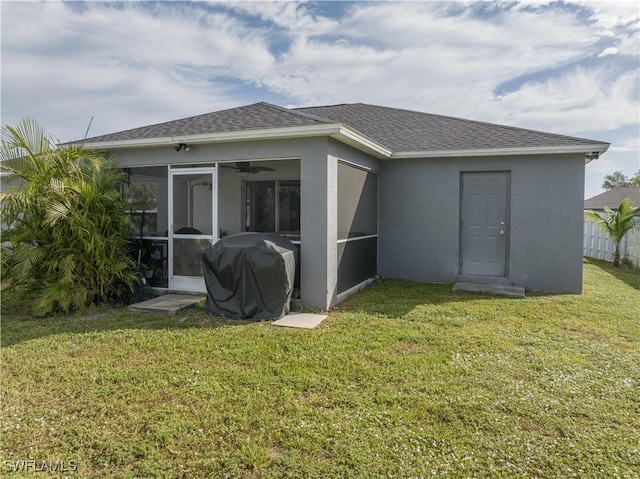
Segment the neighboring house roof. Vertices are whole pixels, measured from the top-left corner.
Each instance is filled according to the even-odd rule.
[[[592,140],[419,112],[360,103],[289,109],[263,102],[254,104],[85,139],[86,146],[97,148],[118,148],[152,146],[175,142],[194,143],[317,136],[329,136],[380,157],[426,157],[556,153],[594,153],[596,157],[608,149],[609,143]]]
[[[624,198],[629,198],[632,207],[640,207],[640,186],[629,186],[625,187],[618,187],[610,190],[585,200],[584,205],[584,209],[603,210],[608,207],[614,210],[616,209]]]

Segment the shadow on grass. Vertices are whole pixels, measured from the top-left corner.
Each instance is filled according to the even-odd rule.
[[[613,262],[609,261],[586,257],[585,257],[583,262],[599,268],[603,271],[622,281],[636,290],[640,290],[640,271],[636,270],[624,265],[617,267],[613,266]]]
[[[339,310],[382,315],[393,318],[403,317],[421,305],[447,305],[445,304],[485,301],[505,301],[518,303],[519,299],[495,296],[488,294],[452,291],[453,284],[435,284],[386,279],[382,279],[357,294],[352,296],[339,305]],[[588,258],[584,258],[584,264],[593,266],[598,268],[635,289],[640,291],[640,272],[624,266],[614,267],[612,262]],[[565,293],[558,293],[535,291],[527,291],[526,296],[530,298],[547,297],[562,297]]]
[[[128,310],[124,307],[113,307],[97,308],[83,314],[42,318],[31,317],[28,313],[28,306],[21,309],[12,297],[5,302],[7,296],[3,295],[2,312],[2,332],[0,340],[0,347],[6,347],[34,339],[52,335],[74,333],[80,334],[122,330],[173,330],[203,328],[217,328],[225,326],[233,326],[254,324],[248,321],[236,321],[210,315],[201,307],[195,306],[184,310],[173,316],[160,314],[133,312]]]
[[[453,303],[463,303],[473,301],[519,301],[518,299],[496,296],[487,294],[466,292],[460,291],[456,292],[452,291],[453,284],[436,284],[387,279],[382,279],[357,294],[350,297],[338,306],[340,310],[365,313],[375,315],[383,315],[393,318],[400,318],[414,310],[419,305],[449,305]]]
[[[250,321],[233,321],[207,314],[202,306],[196,306],[183,311],[174,316],[168,316],[127,311],[125,307],[97,310],[81,315],[36,319],[28,315],[29,301],[6,298],[3,293],[2,302],[2,334],[0,340],[0,346],[5,347],[38,338],[57,334],[74,333],[91,333],[131,329],[146,330],[209,328],[255,324]],[[474,293],[452,291],[452,284],[432,284],[386,279],[381,279],[366,289],[348,298],[337,307],[339,311],[362,313],[373,315],[382,315],[392,318],[401,318],[412,312],[417,307],[423,305],[449,305],[457,303],[480,302],[517,302],[521,300]],[[615,268],[611,262],[589,258],[585,258],[584,263],[598,268],[635,289],[640,291],[640,272],[625,267]],[[527,297],[552,296],[559,296],[553,293],[527,292]]]

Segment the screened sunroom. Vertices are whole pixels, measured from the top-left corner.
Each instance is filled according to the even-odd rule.
[[[242,232],[276,232],[290,240],[302,250],[301,219],[305,213],[301,208],[300,160],[277,160],[226,162],[193,166],[174,165],[126,167],[129,181],[124,193],[128,203],[131,226],[135,236],[135,255],[143,267],[147,283],[156,288],[171,290],[201,292],[206,291],[200,261],[200,251],[222,237]],[[377,174],[343,162],[337,162],[337,210],[330,215],[336,220],[336,239],[337,283],[335,293],[338,299],[376,274],[377,236]],[[305,255],[300,254],[297,269],[296,286],[300,288],[300,269]]]

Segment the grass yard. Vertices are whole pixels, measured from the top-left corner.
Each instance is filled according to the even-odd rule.
[[[66,469],[59,476],[90,478],[362,478],[393,477],[504,478],[640,478],[640,273],[613,267],[608,263],[589,259],[584,266],[584,295],[528,294],[524,301],[450,292],[451,285],[429,285],[385,280],[348,299],[316,330],[277,328],[264,323],[226,325],[196,308],[172,318],[130,313],[121,309],[92,312],[89,316],[35,320],[24,315],[19,299],[3,297],[2,327],[2,384],[0,464],[2,477],[58,477],[36,469]]]

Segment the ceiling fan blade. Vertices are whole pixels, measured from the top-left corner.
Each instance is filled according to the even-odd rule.
[[[263,171],[276,171],[275,169],[268,167],[257,166],[253,166],[249,168],[250,173],[257,173]]]
[[[225,168],[229,168],[234,169],[239,172],[250,173],[254,174],[263,171],[277,171],[274,169],[269,167],[261,166],[251,166],[249,162],[236,162],[235,166],[223,164],[220,164],[220,167]]]

